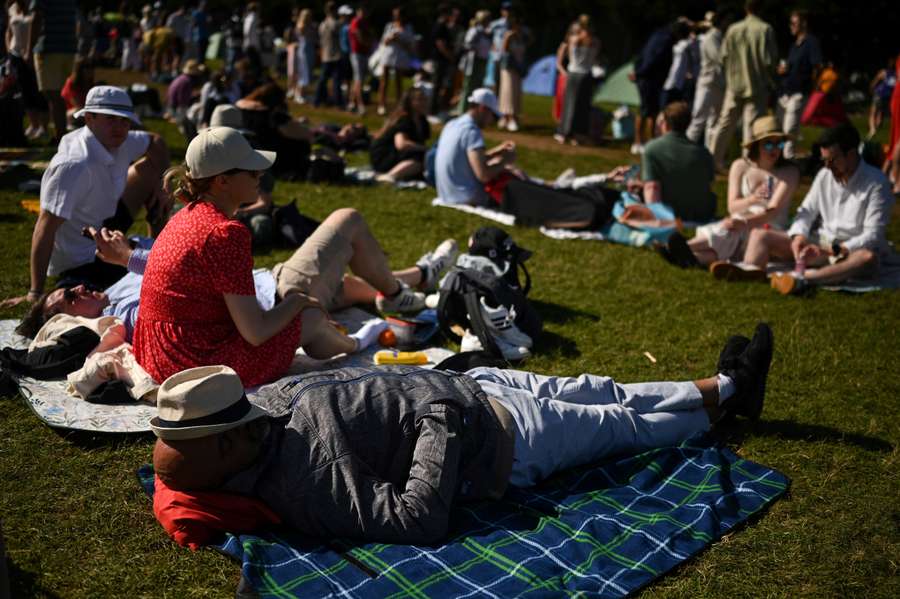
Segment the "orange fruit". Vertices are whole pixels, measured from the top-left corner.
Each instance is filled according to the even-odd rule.
[[[381,346],[388,347],[394,347],[397,342],[396,336],[393,330],[389,328],[387,328],[379,334],[378,341]]]

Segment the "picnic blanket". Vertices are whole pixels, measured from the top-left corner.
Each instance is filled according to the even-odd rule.
[[[376,179],[377,173],[370,167],[346,167],[344,173],[346,181],[361,185],[372,185],[377,183]],[[396,189],[403,190],[424,190],[429,186],[425,181],[419,180],[411,180],[409,181],[397,181],[392,184]]]
[[[18,380],[20,392],[28,405],[41,420],[51,427],[105,433],[150,433],[149,420],[156,415],[156,407],[145,403],[95,404],[72,396],[66,393],[66,380],[43,381],[22,376]],[[343,355],[327,360],[317,360],[304,355],[301,349],[295,359],[296,372],[303,372],[349,366],[372,365],[374,353],[380,348],[376,345],[364,351],[349,355]],[[19,320],[0,320],[0,347],[28,348],[28,340],[13,331]],[[374,316],[358,308],[350,308],[331,315],[352,333]],[[430,367],[455,353],[450,350],[437,347],[431,347],[424,350],[430,362],[422,367]],[[248,398],[252,401],[257,393],[264,392],[265,387],[248,390]],[[281,380],[293,378],[295,373]]]
[[[888,254],[882,257],[877,278],[862,278],[850,279],[838,284],[824,285],[819,288],[830,291],[840,291],[850,293],[860,294],[889,289],[900,289],[900,254],[893,250]],[[788,272],[793,270],[794,264],[785,262],[770,262],[766,269],[768,275],[780,272]]]
[[[787,490],[790,480],[775,470],[741,458],[705,437],[697,437],[677,447],[663,448],[589,468],[567,471],[531,489],[510,489],[501,501],[462,505],[453,510],[447,543],[436,547],[354,543],[343,540],[316,541],[287,531],[237,537],[228,535],[214,548],[241,563],[243,578],[262,596],[295,597],[351,597],[365,598],[393,596],[434,597],[557,597],[577,594],[594,597],[620,597],[636,591],[693,556],[772,503]],[[145,465],[137,473],[148,496],[153,494],[153,469]]]

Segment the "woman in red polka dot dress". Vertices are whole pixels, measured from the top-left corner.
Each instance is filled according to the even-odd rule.
[[[271,381],[286,372],[300,343],[302,309],[310,305],[310,298],[290,293],[270,310],[263,310],[257,303],[252,275],[251,232],[232,217],[240,205],[254,200],[257,193],[259,176],[274,163],[275,153],[254,150],[238,131],[226,127],[205,130],[191,142],[186,155],[187,174],[181,180],[181,194],[188,205],[173,217],[156,240],[145,270],[133,346],[138,361],[156,381],[162,381],[176,372],[201,365],[224,364],[234,369],[247,387]]]

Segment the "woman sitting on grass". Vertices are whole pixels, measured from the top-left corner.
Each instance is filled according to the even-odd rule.
[[[718,222],[699,227],[695,237],[688,242],[679,232],[672,235],[662,253],[669,261],[683,267],[695,266],[708,267],[716,278],[733,278],[737,272],[745,272],[731,264],[743,260],[750,229],[766,226],[782,230],[787,227],[791,200],[799,184],[799,169],[784,158],[782,152],[787,137],[780,129],[774,117],[766,116],[757,119],[752,126],[752,139],[746,144],[747,156],[734,161],[729,170],[728,206],[729,216]]]
[[[376,135],[370,150],[370,157],[374,169],[379,175],[375,178],[381,182],[391,183],[420,176],[424,172],[425,145],[431,134],[430,127],[425,114],[428,107],[426,95],[421,89],[411,88],[405,92],[400,103]]]

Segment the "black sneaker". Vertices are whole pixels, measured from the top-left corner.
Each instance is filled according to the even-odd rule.
[[[680,266],[675,260],[670,253],[666,245],[658,242],[651,245],[655,252],[663,258],[667,262],[675,266]]]
[[[724,369],[723,374],[732,378],[735,383],[736,391],[732,397],[722,403],[722,407],[728,412],[754,420],[758,419],[762,411],[765,393],[766,382],[772,358],[774,343],[774,338],[771,328],[765,323],[759,323],[756,327],[753,338],[742,353],[731,360],[730,367]]]
[[[674,263],[683,268],[701,267],[693,252],[690,248],[684,236],[680,232],[676,232],[669,236],[667,243],[667,247],[669,255]]]

